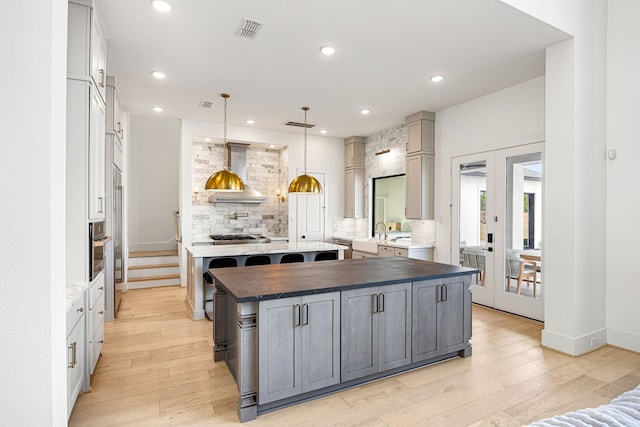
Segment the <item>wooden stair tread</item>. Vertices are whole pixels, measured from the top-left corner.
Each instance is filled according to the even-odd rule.
[[[129,254],[129,258],[149,257],[160,256],[177,256],[178,254],[177,249],[175,250],[168,250],[148,251],[144,251],[130,252]]]
[[[172,274],[172,275],[150,276],[143,277],[137,278],[128,278],[127,282],[133,282],[150,281],[154,280],[175,279],[179,279],[181,275],[177,274]]]
[[[179,263],[168,263],[164,264],[152,264],[142,265],[128,266],[128,270],[150,269],[153,268],[164,268],[179,267]]]

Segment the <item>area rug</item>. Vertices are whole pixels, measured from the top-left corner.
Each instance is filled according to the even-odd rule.
[[[623,427],[640,426],[640,385],[634,389],[624,393],[618,397],[612,400],[610,404],[602,405],[596,408],[588,408],[559,415],[530,424],[533,427]]]

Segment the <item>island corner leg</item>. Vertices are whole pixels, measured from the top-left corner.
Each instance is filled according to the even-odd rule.
[[[214,343],[213,350],[213,358],[214,362],[224,361],[227,357],[227,322],[229,321],[227,318],[227,301],[228,295],[225,289],[217,285],[216,286],[214,296],[214,318],[212,323],[213,331],[213,339]]]

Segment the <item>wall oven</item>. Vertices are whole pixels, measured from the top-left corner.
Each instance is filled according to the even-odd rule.
[[[103,221],[96,222],[90,223],[89,224],[89,281],[93,281],[105,268],[105,257],[104,244],[109,240],[105,235],[105,222]]]

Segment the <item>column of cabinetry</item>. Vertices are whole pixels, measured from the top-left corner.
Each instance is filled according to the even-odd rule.
[[[364,188],[365,166],[365,151],[364,147],[365,141],[365,137],[354,136],[349,138],[345,139],[345,205],[344,216],[347,218],[362,218],[364,214]]]
[[[341,341],[342,345],[341,370],[342,381],[351,380],[406,365],[411,364],[411,282],[379,287],[374,287],[351,290],[342,292],[341,299]]]
[[[258,395],[259,405],[340,383],[339,359],[340,351],[340,292],[321,294],[264,301],[260,303],[258,316],[260,349],[259,360],[259,390]]]
[[[125,132],[126,114],[121,108],[117,87],[116,77],[107,75],[106,95],[105,154],[106,206],[105,224],[107,234],[113,237],[113,249],[107,258],[106,271],[105,320],[110,321],[114,319],[117,311],[115,289],[115,282],[122,283],[122,268],[124,264],[121,243],[123,232],[121,217],[122,208],[121,204],[123,196],[122,174],[124,166],[123,146],[125,142]]]
[[[106,203],[105,174],[105,111],[106,67],[106,43],[102,24],[95,0],[70,0],[68,6],[67,69],[67,120],[66,167],[66,281],[70,283],[87,283],[89,276],[89,249],[88,222],[104,220]],[[68,343],[71,361],[68,372],[69,414],[80,390],[89,388],[90,376],[101,350],[103,335],[104,297],[95,292],[100,286],[104,292],[104,273],[91,283],[81,297],[83,314],[77,318],[74,329],[69,330],[69,319],[73,312],[68,313]]]
[[[441,279],[413,282],[412,336],[412,362],[417,362],[435,357],[440,355],[462,350],[470,353],[470,348],[468,344],[471,334],[471,297],[468,278],[458,278],[445,281]]]
[[[434,175],[434,133],[435,113],[421,111],[405,118],[407,130],[406,159],[406,200],[405,216],[409,219],[433,219]]]

